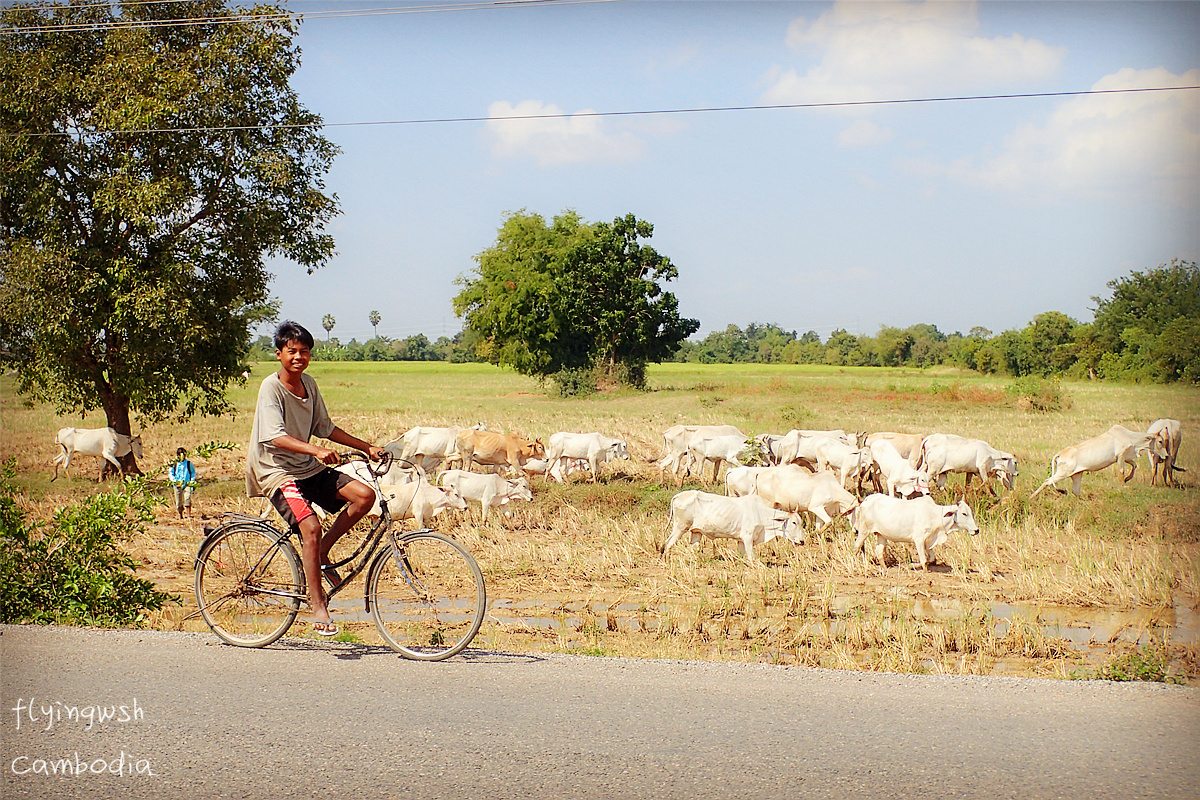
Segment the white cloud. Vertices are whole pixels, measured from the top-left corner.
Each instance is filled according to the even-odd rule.
[[[968,183],[1005,190],[1084,190],[1133,199],[1162,196],[1177,204],[1196,205],[1200,182],[1200,89],[1073,97],[1060,102],[1043,125],[1023,124],[1005,139],[1001,154],[987,161],[962,160],[931,169]],[[1100,79],[1091,89],[1100,90],[1200,85],[1200,68],[1178,76],[1162,68],[1141,70],[1124,69]]]
[[[893,129],[881,127],[871,120],[866,118],[859,118],[840,133],[837,140],[840,146],[850,148],[866,147],[883,144],[893,139]]]
[[[586,116],[592,111],[585,109],[567,117],[558,107],[535,100],[526,100],[514,105],[505,101],[494,102],[489,107],[486,128],[493,141],[492,150],[494,155],[501,158],[532,157],[542,166],[598,161],[611,162],[634,160],[644,152],[645,144],[637,137],[628,133],[607,133],[602,128],[602,117]],[[545,117],[529,119],[507,119],[512,117]]]
[[[822,60],[802,74],[795,70],[780,70],[763,96],[764,101],[775,104],[862,101],[928,96],[1046,80],[1056,73],[1067,51],[1016,34],[992,38],[978,36],[977,3],[911,2],[862,3],[841,1],[812,22],[800,17],[792,22],[787,33],[787,45],[802,53],[818,52]]]

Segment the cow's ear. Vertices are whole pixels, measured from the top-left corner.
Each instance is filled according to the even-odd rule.
[[[944,513],[944,517],[949,519],[954,517],[957,511],[957,507],[953,509]]]

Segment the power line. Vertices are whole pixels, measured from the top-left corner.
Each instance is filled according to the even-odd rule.
[[[593,117],[617,117],[797,109],[815,109],[954,102],[1088,96],[1193,90],[1200,89],[1200,85],[1185,86],[1006,94],[959,96],[809,103],[705,107],[622,111],[592,111],[572,113],[515,115],[498,117],[458,117],[424,118],[378,121],[292,123],[271,125],[224,126],[124,129],[86,131],[85,135],[120,134],[150,134],[204,132],[231,132],[251,130],[277,130],[318,128],[387,126],[562,119]],[[0,138],[65,136],[74,135],[63,132],[0,133]]]
[[[310,20],[370,16],[385,16],[405,14],[504,9],[540,6],[553,6],[621,2],[626,0],[477,0],[472,2],[376,8],[303,12],[257,13],[240,13],[254,10],[237,8],[228,9],[229,13],[217,16],[162,19],[135,19],[113,18],[107,21],[82,22],[51,25],[33,25],[21,27],[0,27],[0,35],[81,32],[171,27],[213,26],[243,23],[248,21],[263,22],[279,22],[287,20]],[[83,10],[106,7],[108,2],[88,5],[49,6],[45,8]],[[155,4],[155,0],[140,0],[121,5]],[[170,2],[186,2],[189,0],[170,0]]]

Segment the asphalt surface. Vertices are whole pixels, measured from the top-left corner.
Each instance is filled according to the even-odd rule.
[[[910,676],[747,665],[471,652],[439,664],[413,663],[378,647],[290,639],[265,650],[234,649],[210,635],[1,626],[3,797],[74,798],[656,798],[1022,798],[1200,798],[1200,690],[1175,686],[975,677]],[[102,722],[97,709],[113,709]]]

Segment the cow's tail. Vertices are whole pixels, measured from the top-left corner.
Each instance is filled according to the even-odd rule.
[[[55,443],[60,447],[60,451],[51,462],[54,467],[54,473],[51,479],[51,482],[55,481],[58,476],[59,467],[66,463],[69,451],[65,443],[56,435]]]

